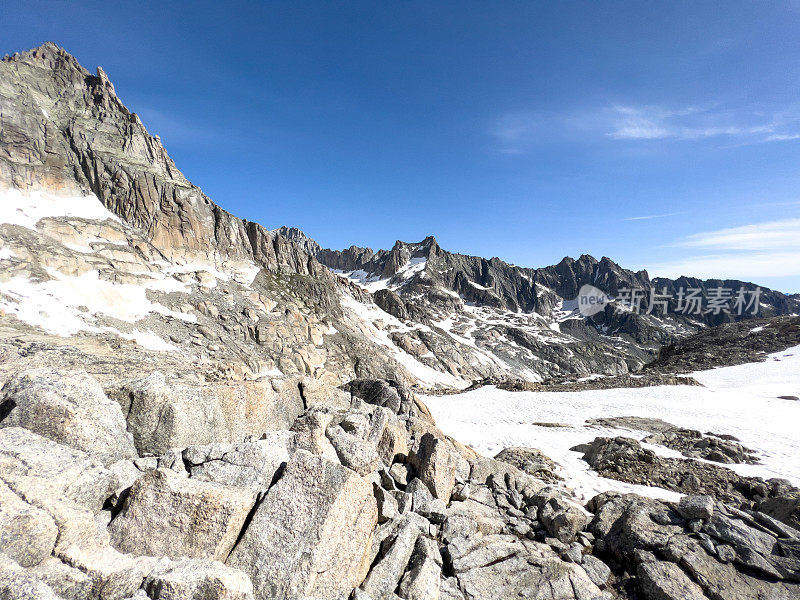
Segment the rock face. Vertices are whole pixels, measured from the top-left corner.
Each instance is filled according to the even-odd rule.
[[[647,368],[652,371],[676,373],[697,371],[716,367],[762,361],[766,355],[800,344],[800,316],[782,316],[772,319],[762,319],[743,322],[729,323],[700,332],[683,340],[677,340],[659,350],[658,357]]]
[[[680,507],[633,495],[604,494],[592,499],[590,506],[596,514],[588,529],[599,541],[597,549],[625,568],[635,570],[645,598],[675,600],[686,598],[728,598],[733,599],[790,598],[800,594],[797,559],[793,549],[800,533],[756,511],[741,511],[716,503],[710,518],[686,520],[680,514]]]
[[[205,444],[240,440],[249,435],[259,435],[265,431],[287,429],[303,409],[299,393],[289,395],[276,393],[269,382],[244,382],[226,385],[203,386],[182,384],[169,381],[163,373],[153,372],[145,378],[127,383],[117,392],[125,403],[129,430],[133,432],[136,448],[140,453],[159,454],[175,447],[185,447],[191,444]]]
[[[118,478],[100,462],[81,452],[56,443],[19,427],[0,428],[0,479],[17,494],[29,499],[53,496],[66,499],[90,510],[100,510],[117,485]]]
[[[283,477],[267,494],[254,513],[250,524],[228,560],[229,565],[240,568],[251,576],[258,598],[308,598],[335,599],[347,594],[362,581],[369,567],[368,552],[377,518],[377,506],[369,483],[346,468],[299,449],[288,463]]]
[[[454,449],[447,442],[429,433],[423,436],[413,458],[412,463],[416,469],[422,482],[426,485],[435,498],[439,498],[446,503],[449,501],[454,486],[457,466],[457,457]]]
[[[556,265],[538,269],[517,267],[495,258],[489,259],[452,253],[442,249],[432,236],[417,243],[397,242],[390,251],[354,247],[341,251],[318,249],[314,256],[322,263],[346,274],[371,290],[380,281],[384,288],[375,293],[375,301],[383,310],[399,319],[431,324],[447,319],[452,333],[472,339],[479,349],[487,349],[496,359],[517,367],[499,375],[511,379],[531,379],[526,371],[533,369],[545,379],[577,375],[584,368],[609,375],[620,375],[649,362],[659,347],[709,325],[717,325],[736,319],[738,315],[711,311],[696,316],[678,313],[675,298],[679,288],[696,288],[705,302],[716,287],[755,291],[756,285],[739,281],[650,279],[645,271],[635,273],[622,268],[606,257],[599,260],[585,254],[577,260],[567,257]],[[623,289],[665,290],[673,296],[667,316],[615,311],[612,306],[591,318],[585,318],[572,308],[582,285],[596,286],[612,297],[618,297]],[[794,298],[764,288],[761,298],[764,304],[762,316],[791,314],[797,309]],[[420,332],[404,339],[407,345],[420,345],[437,356],[444,351]],[[557,336],[546,323],[564,310],[573,311],[569,318],[558,319]],[[295,230],[286,234],[313,250],[317,244]],[[616,361],[600,358],[609,344],[624,360]],[[777,335],[771,353],[793,344]],[[510,340],[525,360],[517,364],[505,339]],[[510,316],[521,312],[541,315],[539,320]],[[465,311],[464,302],[478,309]],[[607,338],[612,331],[617,345]],[[551,364],[537,364],[542,359]]]
[[[733,471],[720,466],[688,459],[680,459],[660,457],[650,450],[643,448],[639,442],[631,438],[605,438],[599,437],[590,444],[574,448],[585,453],[583,458],[602,476],[641,485],[654,486],[689,494],[704,494],[734,505],[746,508],[757,508],[778,518],[795,527],[800,526],[798,507],[799,490],[786,482],[776,479],[765,481],[759,478],[741,476]]]
[[[156,570],[147,577],[142,589],[154,600],[182,600],[187,598],[198,599],[213,598],[219,600],[250,600],[254,599],[252,584],[243,572],[228,568],[218,562],[210,561],[178,561],[168,566]]]
[[[233,547],[256,498],[252,491],[189,479],[169,470],[158,469],[149,472],[132,486],[119,513],[111,523],[109,529],[113,545],[122,552],[174,558],[186,557],[225,560]]]
[[[22,372],[6,383],[1,392],[0,411],[0,427],[18,426],[70,447],[90,453],[108,462],[137,456],[132,437],[126,430],[126,423],[119,405],[108,399],[97,381],[82,371],[69,372],[45,369],[37,369]]]

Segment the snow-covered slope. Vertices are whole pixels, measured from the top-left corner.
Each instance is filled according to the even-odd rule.
[[[587,426],[588,419],[621,416],[634,416],[658,418],[682,427],[737,436],[745,446],[756,449],[761,465],[726,465],[742,475],[785,478],[798,485],[800,481],[800,401],[778,398],[782,396],[800,397],[800,350],[799,346],[769,356],[765,362],[753,363],[694,373],[695,378],[705,386],[663,386],[646,388],[598,390],[579,392],[507,392],[490,386],[451,396],[426,396],[424,399],[442,430],[491,457],[505,447],[522,446],[538,448],[562,466],[568,485],[574,486],[586,499],[606,490],[634,491],[671,499],[676,493],[656,488],[645,488],[598,477],[581,458],[581,453],[569,450],[574,446],[589,442],[598,436],[646,436],[645,432]],[[661,455],[679,456],[663,448],[647,446]]]

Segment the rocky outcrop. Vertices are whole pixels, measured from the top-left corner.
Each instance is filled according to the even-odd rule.
[[[0,393],[0,427],[21,427],[67,446],[90,453],[107,462],[133,457],[137,456],[132,437],[126,430],[126,422],[119,405],[108,398],[96,380],[83,371],[71,371],[43,369],[22,371],[4,385]]]
[[[661,348],[656,359],[646,367],[647,371],[679,373],[710,369],[716,367],[763,361],[768,354],[782,351],[790,347],[800,344],[800,316],[780,316],[770,319],[761,319],[726,324],[706,330]],[[780,306],[779,300],[772,300]]]
[[[109,527],[112,543],[121,552],[154,556],[206,558],[224,561],[233,547],[256,500],[256,495],[253,491],[195,480],[166,469],[158,469],[149,472],[133,484],[118,515],[114,518]]]
[[[658,456],[652,451],[642,447],[637,440],[622,437],[612,438],[597,437],[592,443],[573,448],[584,453],[583,459],[602,476],[645,486],[654,486],[687,494],[705,494],[737,507],[754,508],[772,515],[795,527],[800,525],[797,508],[800,491],[784,480],[776,479],[765,480],[755,477],[744,477],[727,468],[690,459],[677,459]]]
[[[633,272],[621,267],[605,256],[600,260],[584,254],[577,260],[567,257],[556,265],[537,269],[518,267],[495,258],[489,259],[453,253],[443,250],[432,236],[417,243],[397,242],[392,249],[374,252],[370,249],[353,247],[343,251],[318,250],[315,255],[320,262],[339,271],[359,273],[365,282],[384,279],[389,289],[380,291],[376,297],[383,309],[401,319],[407,316],[416,320],[435,320],[437,314],[462,312],[462,302],[501,313],[505,311],[529,313],[533,312],[550,319],[560,311],[571,311],[582,285],[593,285],[615,299],[623,289],[659,290],[672,296],[667,313],[643,314],[620,312],[608,307],[605,311],[586,319],[575,313],[559,320],[560,331],[575,340],[608,344],[608,335],[633,343],[626,350],[632,362],[648,362],[647,353],[701,328],[752,316],[722,311],[710,311],[697,314],[683,314],[676,303],[679,288],[696,288],[705,303],[714,288],[755,291],[755,284],[739,281],[649,278],[647,271]],[[762,306],[759,316],[790,315],[800,308],[794,299],[778,292],[764,288],[760,290]],[[301,238],[311,248],[310,239],[293,231],[292,237]],[[513,326],[510,331],[519,336],[526,330]],[[553,371],[546,376],[561,374]]]
[[[370,484],[354,472],[299,449],[288,463],[284,475],[257,507],[247,528],[228,560],[229,565],[240,568],[251,576],[258,598],[286,598],[303,597],[335,600],[348,593],[363,580],[369,567],[368,552],[377,518],[377,508]]]
[[[800,532],[755,511],[741,511],[713,502],[709,511],[688,520],[681,512],[681,507],[633,495],[603,494],[590,501],[590,507],[596,514],[588,529],[599,541],[595,548],[617,568],[636,573],[639,586],[645,598],[675,600],[687,598],[723,598],[727,599],[790,598],[800,593],[800,576],[795,547]]]
[[[258,435],[267,431],[288,429],[303,409],[302,400],[296,384],[284,383],[277,391],[271,381],[258,381],[211,385],[189,385],[169,380],[165,374],[155,371],[146,377],[124,383],[114,393],[119,399],[127,416],[128,429],[132,432],[136,448],[142,454],[160,454],[174,447],[241,440],[250,435]]]
[[[303,598],[316,599],[517,598],[528,593],[549,600],[641,597],[676,599],[697,594],[722,598],[790,598],[800,584],[796,545],[800,535],[787,521],[767,515],[755,500],[730,505],[708,496],[690,496],[673,505],[636,496],[600,495],[584,508],[567,487],[553,486],[552,460],[531,448],[509,448],[493,459],[478,456],[441,434],[414,395],[397,382],[358,380],[345,387],[347,396],[331,388],[330,404],[321,400],[301,413],[292,427],[239,441],[174,448],[159,456],[124,459],[105,467],[81,452],[17,427],[0,428],[0,536],[6,556],[0,564],[1,582],[53,598],[213,598],[228,599]],[[595,454],[610,460],[615,453],[624,473],[639,455],[635,444],[613,439],[614,445],[596,441]]]
[[[149,240],[167,257],[192,256],[230,260],[251,259],[268,270],[317,275],[323,274],[317,262],[295,245],[255,224],[239,220],[212,203],[199,189],[188,182],[176,167],[158,138],[147,132],[138,116],[123,105],[102,68],[92,75],[64,50],[50,42],[38,48],[3,59],[0,63],[0,106],[2,137],[0,144],[0,181],[17,189],[49,189],[73,194],[91,192],[110,210],[135,227],[147,232]]]

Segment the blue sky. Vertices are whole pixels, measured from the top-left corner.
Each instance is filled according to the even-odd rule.
[[[396,239],[417,241],[433,233],[444,248],[535,267],[555,263],[566,255],[607,255],[628,268],[648,268],[651,274],[737,277],[800,293],[800,18],[800,2],[402,2],[118,3],[7,1],[0,4],[1,53],[26,49],[50,39],[63,46],[91,70],[102,64],[123,100],[162,141],[185,175],[225,209],[271,228],[284,224],[300,227],[326,247],[390,247]]]

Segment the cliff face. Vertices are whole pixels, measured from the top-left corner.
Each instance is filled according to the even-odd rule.
[[[93,76],[68,53],[51,42],[41,47],[5,58],[0,63],[0,184],[22,190],[48,190],[67,195],[93,193],[112,212],[134,227],[146,233],[147,239],[169,259],[252,260],[265,269],[325,277],[326,271],[302,249],[256,224],[241,220],[221,209],[183,176],[165,150],[159,138],[148,133],[138,116],[127,109],[116,95],[114,87],[100,67]]]

